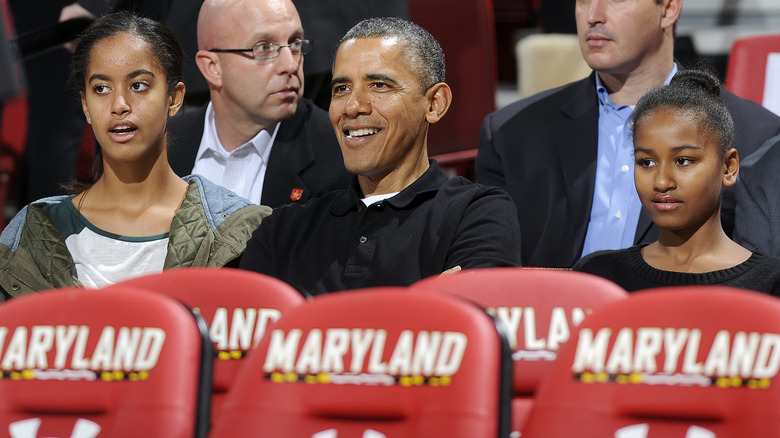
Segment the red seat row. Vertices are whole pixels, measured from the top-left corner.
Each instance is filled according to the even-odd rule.
[[[630,294],[604,279],[572,271],[516,268],[482,269],[427,279],[405,288],[391,287],[348,291],[306,299],[286,284],[260,274],[230,269],[185,268],[134,279],[100,290],[60,289],[25,296],[0,304],[0,427],[14,438],[61,437],[354,437],[685,437],[775,436],[779,434],[780,299],[753,292],[720,287],[682,287],[643,291]]]

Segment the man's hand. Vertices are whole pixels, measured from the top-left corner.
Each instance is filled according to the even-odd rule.
[[[97,17],[89,11],[77,3],[76,2],[64,7],[60,12],[59,22],[64,22],[76,18],[87,18],[93,20],[97,19]],[[75,44],[73,42],[69,42],[64,45],[66,49],[72,52],[75,48]]]
[[[461,266],[458,265],[448,269],[440,274],[440,278],[442,276],[450,275],[455,273],[461,271]]]

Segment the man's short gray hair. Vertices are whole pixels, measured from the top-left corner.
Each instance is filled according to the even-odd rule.
[[[418,25],[407,20],[395,17],[380,17],[364,19],[347,32],[340,42],[339,46],[349,40],[371,38],[393,38],[398,40],[406,46],[405,54],[410,68],[419,78],[423,93],[437,83],[445,82],[445,66],[443,50],[436,39],[427,31]]]

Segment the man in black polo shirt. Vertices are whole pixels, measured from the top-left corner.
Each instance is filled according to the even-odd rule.
[[[448,179],[427,154],[427,130],[446,113],[452,98],[451,90],[444,80],[444,56],[438,43],[427,31],[408,21],[397,18],[371,18],[360,22],[342,38],[334,63],[330,117],[340,144],[346,168],[356,176],[350,188],[331,193],[302,205],[281,206],[255,231],[242,258],[241,267],[280,278],[306,293],[315,294],[372,286],[407,285],[426,277],[462,269],[518,265],[520,258],[520,233],[514,204],[503,190],[474,184],[463,178]]]

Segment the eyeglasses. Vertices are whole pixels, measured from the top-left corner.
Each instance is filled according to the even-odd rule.
[[[287,45],[280,45],[268,42],[261,42],[257,44],[252,48],[246,49],[210,49],[209,52],[226,53],[234,53],[251,52],[254,59],[258,62],[273,59],[279,56],[282,48],[288,47],[293,55],[304,55],[310,53],[312,48],[313,41],[300,39],[292,42]]]

